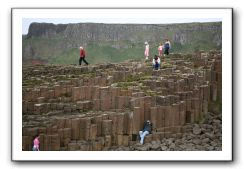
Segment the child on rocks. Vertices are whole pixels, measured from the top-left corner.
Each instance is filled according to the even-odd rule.
[[[32,150],[35,151],[40,151],[39,147],[40,143],[39,138],[40,140],[40,136],[38,135],[36,135],[33,141],[33,146]]]
[[[160,68],[160,59],[156,54],[153,60],[153,66],[154,70],[159,70]]]

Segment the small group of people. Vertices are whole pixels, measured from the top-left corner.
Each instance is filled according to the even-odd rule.
[[[153,63],[153,68],[156,70],[160,69],[160,56],[162,59],[164,55],[164,57],[167,55],[169,55],[169,51],[171,48],[171,44],[169,40],[170,39],[166,39],[164,44],[162,43],[159,44],[158,49],[158,55],[155,55],[152,62],[153,62],[152,65]],[[150,55],[149,52],[149,43],[147,42],[145,42],[145,51],[144,53],[145,57],[145,61],[147,61],[148,60]]]
[[[159,44],[158,49],[158,55],[155,55],[154,60],[153,58],[153,63],[154,69],[158,70],[160,67],[160,57],[163,58],[163,56],[169,55],[169,51],[171,48],[171,44],[169,40],[167,39],[166,39],[164,44],[162,43]],[[86,61],[85,56],[86,58],[86,53],[85,49],[81,46],[80,45],[80,50],[79,65],[83,64],[82,63],[82,60],[86,65],[90,64]],[[150,55],[149,48],[149,43],[147,42],[145,42],[145,49],[144,53],[145,57],[145,61],[147,61],[148,60]]]
[[[159,45],[158,50],[158,55],[161,56],[163,55],[163,52],[165,57],[165,55],[169,55],[169,49],[171,48],[171,44],[169,40],[167,38],[164,44],[164,46],[161,42]]]

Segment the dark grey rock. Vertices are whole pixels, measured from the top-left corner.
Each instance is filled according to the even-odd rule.
[[[222,146],[221,147],[217,147],[216,146],[215,151],[222,151]]]
[[[188,140],[192,140],[194,137],[194,135],[192,134],[190,134],[186,136],[187,141]]]
[[[166,146],[161,146],[161,150],[163,151],[167,151],[168,147]]]
[[[151,147],[152,150],[160,150],[161,148],[160,144],[153,144]]]
[[[197,135],[201,134],[201,128],[198,126],[197,126],[193,128],[193,134]]]
[[[214,150],[214,147],[213,146],[209,146],[205,148],[210,151]]]
[[[220,124],[222,122],[220,120],[216,119],[214,119],[213,122],[214,123]]]
[[[149,150],[149,148],[145,146],[141,146],[143,147],[137,147],[136,150],[141,151],[145,151]]]
[[[179,145],[179,147],[183,150],[187,149],[186,148],[186,145],[182,144],[184,145]]]
[[[205,132],[205,136],[211,139],[215,138],[214,137],[214,134],[212,133],[208,133],[210,132],[206,133]]]
[[[169,148],[171,149],[169,150],[174,150],[176,146],[175,143],[171,143],[173,144],[170,144]]]
[[[196,145],[200,145],[202,142],[202,140],[198,139],[194,139],[192,142]]]
[[[201,145],[196,145],[196,149],[200,151],[204,150],[204,147]]]
[[[183,141],[185,140],[180,139],[179,140],[175,140],[175,144],[178,145],[179,145],[185,142]]]
[[[208,138],[206,138],[202,140],[202,143],[209,143],[210,139]]]
[[[169,145],[171,145],[173,143],[174,139],[175,138],[171,138],[167,139],[166,143]]]
[[[211,142],[209,143],[214,147],[218,145],[215,141],[213,141]]]

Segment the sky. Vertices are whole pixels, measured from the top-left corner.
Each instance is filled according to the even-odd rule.
[[[144,18],[103,18],[101,22],[101,18],[86,18],[88,19],[83,18],[79,19],[75,18],[24,18],[22,21],[22,34],[27,34],[30,24],[34,22],[41,23],[48,23],[59,24],[78,23],[88,23],[86,22],[95,23],[107,23],[116,24],[114,23],[121,24],[127,24],[125,23],[134,24],[162,24],[179,23],[183,23],[202,22],[218,22],[222,20],[219,18],[163,18],[159,20],[158,18],[153,18],[145,20]]]

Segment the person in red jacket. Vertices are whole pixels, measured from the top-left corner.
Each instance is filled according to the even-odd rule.
[[[88,64],[89,63],[85,60],[86,54],[84,49],[81,45],[80,50],[80,54],[79,65],[81,65],[83,59],[83,61],[84,61],[87,66]]]

